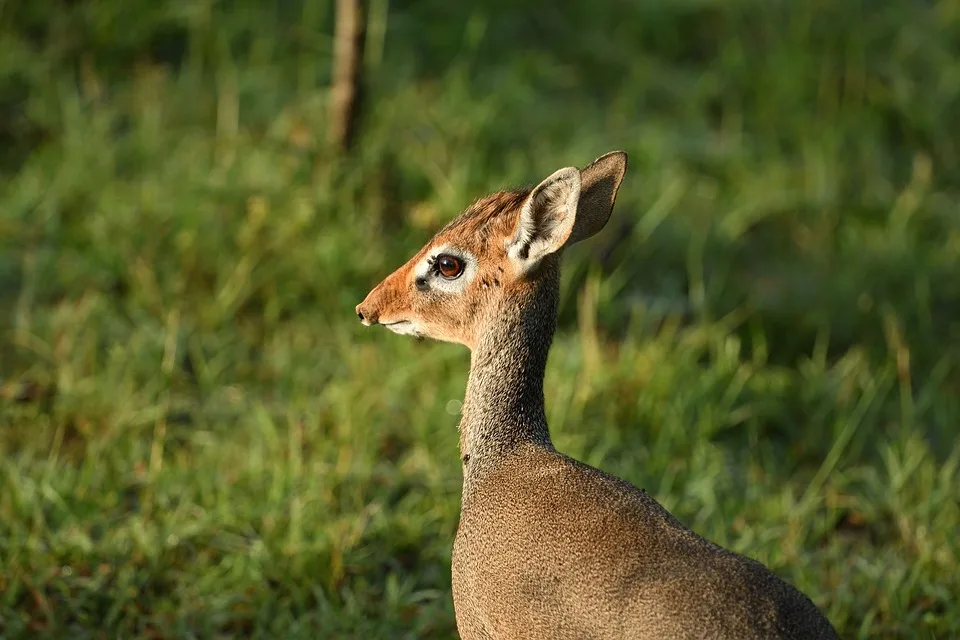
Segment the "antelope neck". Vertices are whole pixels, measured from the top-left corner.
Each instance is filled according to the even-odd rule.
[[[531,444],[552,449],[544,408],[543,381],[546,364],[555,329],[559,292],[559,272],[555,266],[533,283],[530,291],[519,296],[506,298],[495,312],[488,315],[488,319],[472,352],[470,371],[459,429],[461,454],[466,463],[465,476],[469,475],[472,469],[485,466],[499,457],[507,455],[519,445]]]

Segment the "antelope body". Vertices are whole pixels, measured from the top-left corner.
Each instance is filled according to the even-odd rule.
[[[607,222],[626,168],[626,154],[612,151],[581,170],[572,167],[559,170],[532,189],[499,192],[476,202],[439,232],[421,251],[372,290],[356,310],[364,325],[381,324],[398,333],[461,343],[471,349],[471,365],[459,429],[464,478],[461,517],[452,553],[453,595],[459,633],[463,639],[606,639],[621,638],[824,639],[837,637],[831,625],[807,597],[752,559],[728,551],[688,530],[644,491],[554,450],[544,413],[543,377],[556,322],[562,249],[597,233]]]

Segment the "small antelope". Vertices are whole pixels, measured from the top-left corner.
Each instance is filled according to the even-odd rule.
[[[543,378],[556,323],[562,250],[599,232],[608,221],[628,162],[625,152],[611,152],[581,170],[561,168],[532,189],[499,192],[479,200],[441,230],[414,257],[376,286],[355,310],[365,326],[380,324],[397,333],[460,343],[471,349],[471,365],[459,428],[464,480],[461,517],[452,553],[452,587],[458,630],[463,639],[549,639],[620,638],[825,639],[838,637],[831,625],[808,598],[757,562],[724,549],[687,529],[643,490],[559,453],[552,444],[544,411]]]

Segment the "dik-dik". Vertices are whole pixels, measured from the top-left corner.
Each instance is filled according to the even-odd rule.
[[[382,324],[396,333],[461,343],[471,350],[471,365],[459,427],[463,474],[461,519],[452,552],[453,596],[459,633],[463,639],[712,638],[735,639],[836,639],[835,631],[811,601],[757,562],[726,550],[687,529],[643,490],[559,453],[551,442],[544,410],[543,378],[557,315],[562,250],[599,232],[608,221],[628,162],[625,152],[611,152],[581,170],[561,168],[532,189],[499,192],[477,201],[435,235],[415,256],[375,287],[355,310],[364,325]]]

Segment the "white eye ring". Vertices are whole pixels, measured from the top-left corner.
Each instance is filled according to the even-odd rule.
[[[461,294],[476,276],[478,269],[477,259],[473,254],[459,247],[444,243],[430,247],[428,254],[417,264],[413,271],[414,282],[417,288],[422,291],[432,291],[448,294]],[[453,267],[459,265],[459,270],[447,271],[447,276],[440,270],[441,263],[448,259]]]

